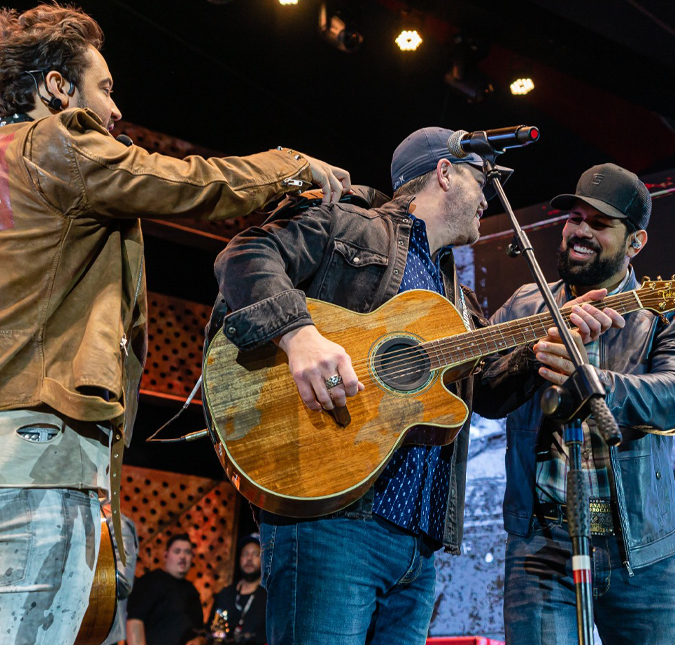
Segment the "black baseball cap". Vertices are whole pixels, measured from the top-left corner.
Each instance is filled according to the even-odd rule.
[[[254,543],[260,546],[260,534],[256,532],[244,536],[239,539],[238,544],[238,549],[241,550],[249,543]]]
[[[483,171],[483,159],[475,153],[469,153],[463,157],[457,157],[450,153],[448,147],[448,139],[455,131],[438,127],[425,127],[414,132],[401,142],[394,152],[391,167],[391,173],[392,185],[394,192],[406,183],[435,169],[440,159],[447,159],[453,164],[460,164],[467,163]],[[513,172],[510,168],[497,166],[501,173],[501,183],[505,183]],[[485,198],[489,200],[496,194],[491,183],[485,185],[484,193]]]
[[[570,210],[577,199],[588,204],[607,216],[622,219],[627,219],[639,230],[646,229],[650,220],[651,210],[651,197],[645,184],[633,173],[612,163],[606,163],[594,166],[583,173],[578,181],[575,194],[565,194],[555,197],[551,202],[552,207],[561,210]]]

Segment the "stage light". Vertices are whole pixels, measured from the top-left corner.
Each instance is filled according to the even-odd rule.
[[[279,2],[282,6],[291,5],[296,5],[298,4],[298,0],[279,0]]]
[[[402,30],[401,32],[395,40],[401,51],[415,51],[423,41],[417,30]]]
[[[319,16],[319,31],[322,37],[333,46],[339,50],[346,53],[352,53],[358,49],[363,41],[363,37],[356,29],[353,24],[353,18],[347,6],[339,3],[331,3],[325,2],[321,4]]]
[[[519,78],[513,81],[510,86],[511,92],[514,95],[525,95],[534,89],[535,86],[533,80],[528,77],[526,78]]]

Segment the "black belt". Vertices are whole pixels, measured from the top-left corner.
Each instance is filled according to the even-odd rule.
[[[591,527],[591,535],[598,536],[603,536],[616,535],[620,530],[614,520],[613,506],[611,501],[597,498],[589,498],[589,504]],[[555,521],[560,525],[567,522],[567,514],[566,505],[554,503],[535,502],[534,515],[540,520],[542,519]]]

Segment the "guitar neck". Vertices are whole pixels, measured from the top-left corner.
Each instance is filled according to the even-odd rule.
[[[469,362],[491,354],[539,340],[547,336],[547,332],[554,324],[552,316],[547,312],[511,321],[433,341],[424,343],[432,362],[432,369]],[[635,290],[609,296],[600,301],[590,303],[600,310],[610,307],[623,315],[643,308],[643,305]],[[574,327],[570,321],[570,311],[565,310],[561,313],[568,327]]]

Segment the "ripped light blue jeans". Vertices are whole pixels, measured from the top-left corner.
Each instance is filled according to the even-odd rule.
[[[73,645],[87,607],[100,541],[100,504],[96,492],[74,489],[0,488],[0,643],[8,645]]]

